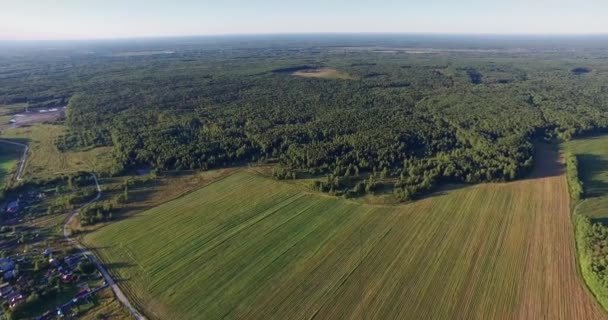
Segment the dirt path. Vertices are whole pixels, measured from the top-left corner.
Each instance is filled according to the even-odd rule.
[[[84,205],[80,208],[71,212],[66,219],[63,228],[63,235],[67,242],[73,245],[80,250],[82,254],[86,255],[96,266],[97,268],[102,274],[107,284],[111,287],[117,298],[127,309],[134,318],[138,320],[145,320],[146,318],[139,313],[132,305],[120,288],[118,286],[99,259],[87,248],[83,246],[77,241],[70,236],[69,229],[69,225],[73,219],[77,216],[80,210],[92,204],[100,199],[101,195],[101,189],[95,174],[91,173],[96,185],[97,190],[97,194],[95,198]]]

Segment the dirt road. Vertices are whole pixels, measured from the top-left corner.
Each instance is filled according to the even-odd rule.
[[[136,320],[143,320],[147,319],[143,316],[134,308],[125,295],[115,282],[104,266],[90,250],[83,246],[70,236],[69,229],[69,224],[78,214],[80,210],[92,204],[100,199],[101,195],[101,189],[95,174],[91,173],[96,185],[97,191],[96,197],[78,209],[71,212],[66,219],[63,228],[63,233],[65,240],[80,250],[82,254],[86,255],[96,266],[97,268],[102,274],[107,284],[111,287],[117,298],[127,309]]]

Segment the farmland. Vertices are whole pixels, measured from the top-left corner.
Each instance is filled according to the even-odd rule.
[[[84,240],[96,250],[133,300],[152,318],[199,318],[294,319],[313,318],[326,319],[447,318],[524,319],[529,318],[570,319],[574,318],[595,319],[606,318],[604,313],[583,286],[577,273],[566,183],[556,151],[543,146],[536,157],[540,163],[528,179],[503,184],[482,184],[441,193],[413,203],[396,206],[374,206],[308,192],[297,186],[280,182],[248,172],[238,172],[192,193],[87,235]]]

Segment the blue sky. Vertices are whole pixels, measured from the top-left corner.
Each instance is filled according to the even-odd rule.
[[[109,38],[224,34],[348,32],[454,33],[529,34],[608,34],[608,0],[408,0],[378,0],[374,1],[356,0],[262,0],[176,0],[172,1],[138,0],[0,0],[0,39],[64,39]]]

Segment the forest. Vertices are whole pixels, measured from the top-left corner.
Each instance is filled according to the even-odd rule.
[[[406,48],[429,45],[406,39],[359,40],[331,39],[312,40],[280,38],[254,42],[236,38],[222,41],[88,44],[86,48],[66,48],[50,52],[10,51],[0,56],[0,106],[27,102],[32,108],[67,105],[66,123],[70,132],[56,142],[61,150],[82,150],[97,146],[113,146],[113,175],[139,169],[174,170],[207,169],[263,163],[276,164],[273,174],[277,179],[316,178],[312,187],[320,191],[351,197],[388,189],[401,201],[415,199],[446,183],[471,183],[512,180],[525,176],[533,166],[534,143],[539,140],[568,139],[608,128],[608,75],[603,52],[597,48],[583,49],[565,42],[559,47],[509,41],[463,42],[464,48],[453,51],[454,43],[436,41],[438,50],[413,54]],[[348,79],[295,77],[294,71],[332,68],[349,75]],[[163,49],[171,53],[154,55],[121,53]]]

